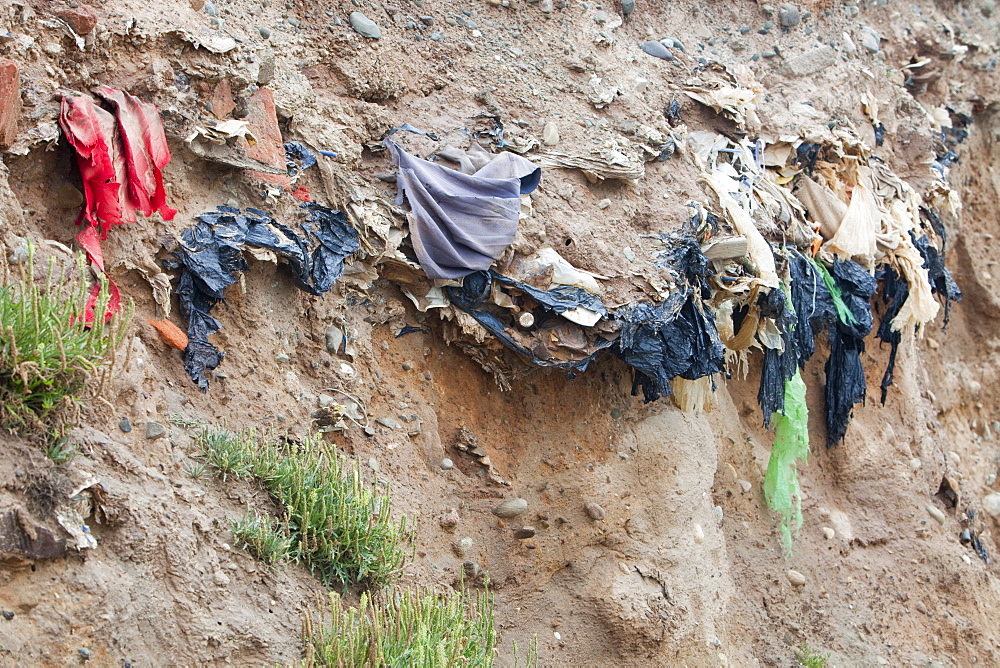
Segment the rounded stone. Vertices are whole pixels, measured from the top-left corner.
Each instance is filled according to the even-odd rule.
[[[502,518],[511,518],[516,517],[524,513],[528,509],[528,504],[526,500],[521,498],[515,498],[504,502],[492,510],[493,515]]]
[[[534,537],[536,532],[534,528],[530,526],[526,526],[519,529],[514,532],[514,537],[519,540],[523,540],[528,539]]]
[[[352,12],[349,17],[349,21],[352,28],[356,32],[364,37],[372,39],[377,39],[381,38],[382,34],[381,30],[377,24],[361,12]]]
[[[440,466],[444,470],[450,470],[454,468],[454,462],[449,458],[444,458],[441,462]]]
[[[801,19],[801,15],[799,10],[795,5],[789,4],[783,4],[778,11],[779,22],[782,27],[792,27],[799,24]]]
[[[1000,493],[994,493],[988,494],[983,500],[983,507],[985,511],[993,517],[1000,516]]]
[[[806,583],[806,579],[805,575],[798,571],[791,568],[786,574],[789,581],[793,586],[800,587],[804,586]]]
[[[598,503],[590,501],[585,504],[584,508],[588,516],[592,519],[596,521],[604,520],[606,516],[606,511]]]
[[[643,52],[654,57],[666,60],[672,60],[673,58],[671,52],[660,42],[653,39],[642,44],[641,48]]]

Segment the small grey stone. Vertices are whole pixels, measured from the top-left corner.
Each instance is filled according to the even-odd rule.
[[[268,52],[261,55],[259,71],[257,77],[257,83],[262,86],[266,85],[272,81],[275,75],[275,58],[273,53]]]
[[[439,525],[444,529],[448,531],[454,531],[460,521],[460,517],[456,508],[452,508],[447,512],[439,516]]]
[[[379,472],[379,465],[377,459],[374,457],[370,457],[368,460],[368,466],[375,472]]]
[[[401,368],[406,371],[409,371],[413,369],[413,365],[412,362],[406,362],[402,363]]]
[[[602,10],[595,13],[593,19],[596,23],[603,24],[608,21],[608,15],[606,11]]]
[[[446,457],[442,460],[440,465],[443,470],[450,470],[454,468],[454,464],[451,459]]]
[[[588,516],[595,521],[599,521],[605,519],[606,513],[602,506],[592,501],[585,504],[584,508]]]
[[[611,410],[610,415],[613,419],[620,419],[624,413],[623,409],[616,407]]]
[[[795,5],[789,4],[782,4],[778,12],[779,22],[782,27],[792,27],[799,24],[801,19],[800,11]]]
[[[336,400],[333,396],[326,394],[320,394],[318,398],[318,403],[321,408],[327,408],[334,405]]]
[[[635,0],[622,0],[622,12],[625,17],[627,17],[634,12],[635,6]]]
[[[265,27],[258,27],[259,35],[264,39],[269,39],[271,35],[271,31]]]
[[[364,37],[372,39],[379,39],[382,35],[381,29],[376,23],[360,12],[352,12],[349,17],[349,21],[352,27],[356,32]]]
[[[872,53],[875,53],[879,51],[881,38],[879,34],[874,30],[868,27],[862,27],[861,32],[861,42],[863,47]]]
[[[29,256],[29,249],[27,239],[11,234],[14,240],[9,250],[7,261],[11,264],[19,264],[25,262]]]
[[[2,614],[3,618],[8,621],[12,620],[15,616],[15,613],[12,611],[3,610],[1,614]]]
[[[368,426],[364,428],[364,433],[368,436],[373,436],[376,434],[376,430],[372,427]]]
[[[459,557],[463,557],[472,549],[474,542],[471,537],[464,537],[455,541],[453,545],[453,549]]]
[[[466,577],[474,579],[483,573],[479,563],[472,561],[467,561],[463,563],[463,571]]]
[[[540,0],[539,5],[539,9],[544,13],[548,14],[552,12],[554,8],[553,0]]]
[[[341,348],[344,340],[344,332],[338,327],[329,327],[325,333],[326,349],[329,354],[337,354]]]
[[[993,492],[983,498],[983,508],[988,514],[995,517],[1000,516],[1000,493]]]
[[[211,3],[205,3],[204,10],[207,15],[213,17],[217,16],[218,14],[217,8]]]
[[[147,422],[145,426],[145,437],[148,439],[156,439],[164,436],[167,434],[167,430],[162,424],[155,422]]]
[[[119,425],[120,430],[124,433],[130,433],[132,430],[132,425],[127,417],[123,417],[120,422]]]
[[[671,53],[660,41],[651,40],[642,44],[641,47],[642,51],[649,55],[666,60],[672,60],[673,58]]]
[[[673,37],[667,36],[660,40],[661,43],[668,48],[675,48],[679,49],[684,52],[686,52],[686,49],[683,44],[679,39]],[[710,39],[710,44],[712,41]]]
[[[399,428],[399,423],[391,417],[381,417],[376,419],[376,423],[393,430]]]
[[[789,581],[793,586],[800,587],[804,586],[806,583],[806,579],[805,575],[798,571],[791,568],[786,574]]]
[[[766,21],[763,25],[763,30],[768,31],[772,29],[774,25],[772,21]]]
[[[430,26],[434,24],[434,16],[420,16],[419,19],[424,25]]]
[[[91,659],[91,651],[86,648],[79,648],[78,651],[79,654],[85,661]]]
[[[275,361],[280,364],[289,363],[290,361],[290,356],[285,353],[279,353],[275,355]]]
[[[530,526],[526,526],[519,529],[514,532],[514,537],[519,540],[523,540],[528,539],[534,537],[536,532],[534,528]]]
[[[503,502],[491,511],[495,516],[508,519],[519,516],[527,510],[528,504],[526,500],[521,498],[515,498]]]

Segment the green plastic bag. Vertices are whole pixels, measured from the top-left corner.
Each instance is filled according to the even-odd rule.
[[[785,384],[784,413],[774,413],[775,437],[764,481],[765,499],[769,507],[780,515],[780,530],[786,555],[790,554],[793,534],[797,533],[802,524],[801,497],[797,474],[798,461],[806,462],[809,450],[808,413],[806,402],[806,387],[798,370]]]

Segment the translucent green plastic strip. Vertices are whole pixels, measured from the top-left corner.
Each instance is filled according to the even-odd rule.
[[[784,413],[775,413],[775,437],[764,481],[764,492],[767,505],[780,516],[780,528],[785,553],[790,555],[793,535],[802,525],[801,497],[797,474],[798,461],[806,462],[809,450],[808,413],[806,402],[806,386],[797,370],[795,375],[785,383]]]
[[[847,325],[852,325],[857,323],[856,319],[843,301],[842,292],[827,269],[821,262],[812,259],[810,260],[822,277],[826,286],[830,293],[839,318],[841,322]]]

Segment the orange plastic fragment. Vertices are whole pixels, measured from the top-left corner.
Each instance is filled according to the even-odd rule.
[[[156,330],[164,341],[172,347],[181,350],[187,349],[188,341],[187,334],[169,320],[148,320],[149,324]]]

